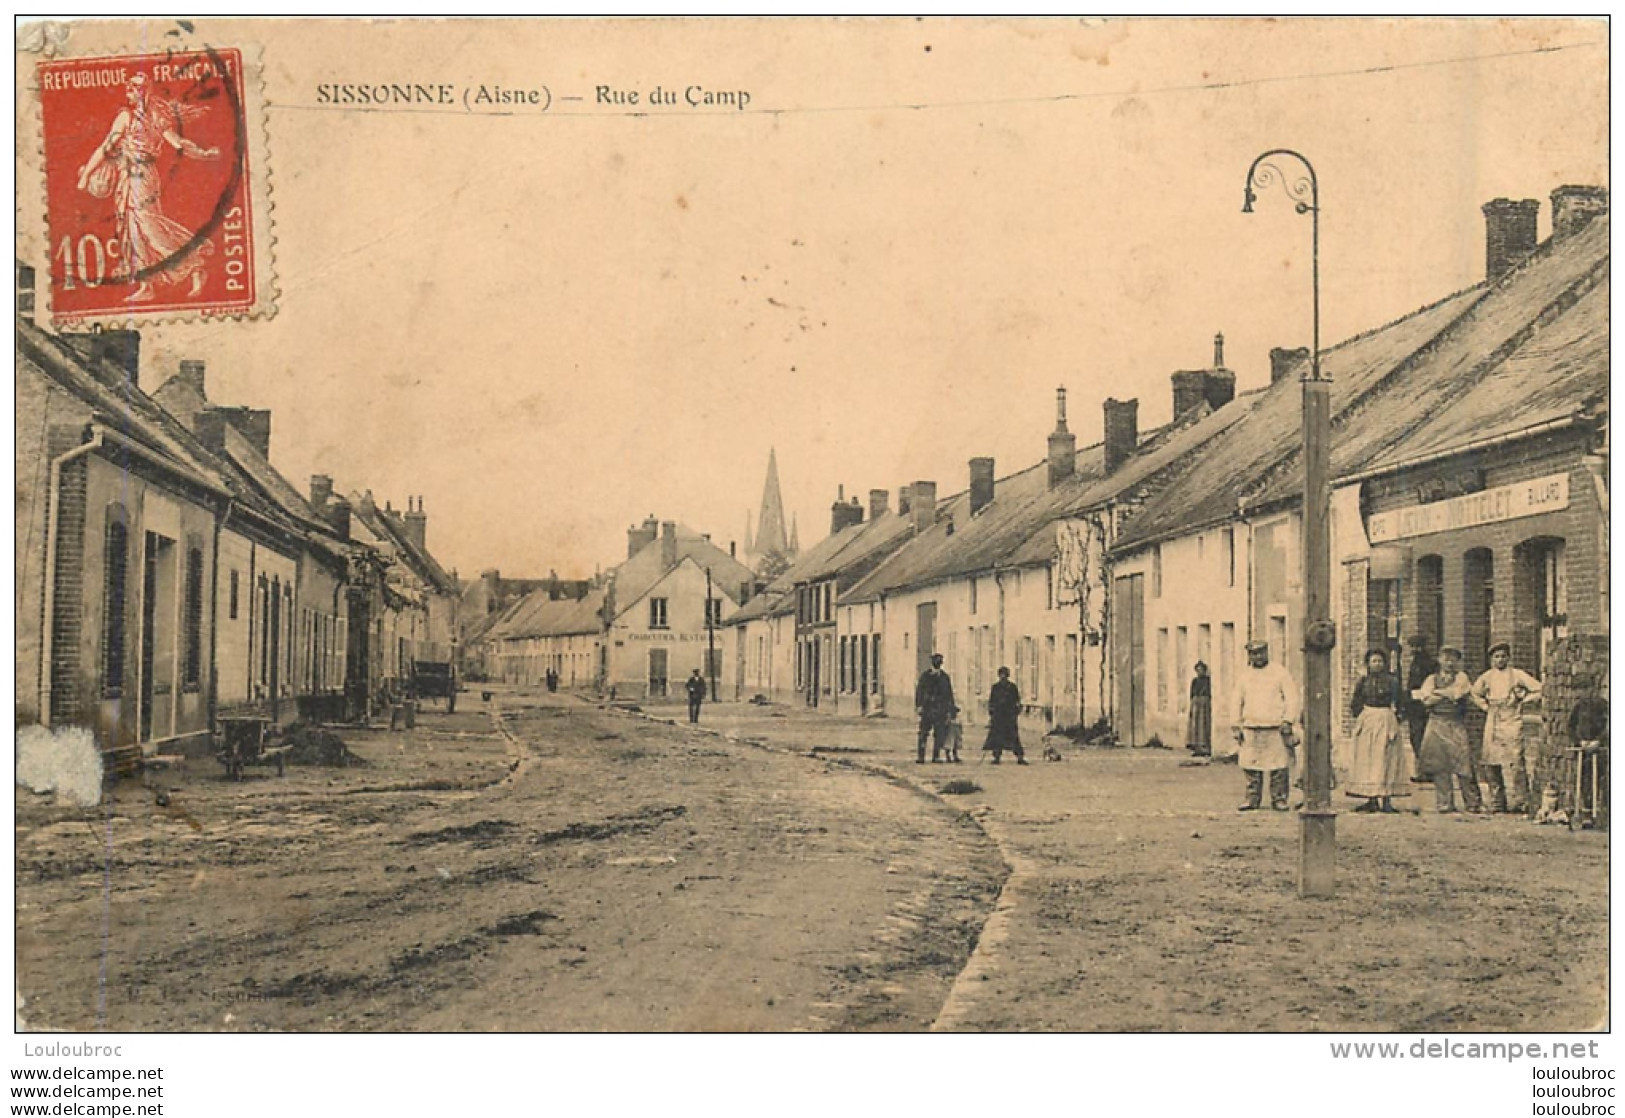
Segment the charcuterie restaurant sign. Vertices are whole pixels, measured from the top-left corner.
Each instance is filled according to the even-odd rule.
[[[1370,542],[1376,544],[1423,535],[1478,526],[1566,509],[1569,503],[1569,474],[1561,473],[1518,483],[1500,486],[1457,498],[1376,514],[1369,519],[1368,530]]]

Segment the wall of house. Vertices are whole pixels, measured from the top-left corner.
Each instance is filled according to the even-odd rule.
[[[727,647],[724,658],[724,674],[719,686],[719,695],[730,695],[739,702],[760,695],[772,702],[789,703],[798,697],[794,686],[795,620],[792,614],[760,617],[727,628]]]
[[[1281,619],[1292,613],[1283,548],[1291,531],[1273,517],[1267,537],[1271,550],[1263,571],[1270,607],[1262,611],[1249,609],[1249,580],[1252,575],[1248,525],[1242,523],[1205,529],[1117,558],[1112,573],[1119,595],[1128,579],[1137,575],[1145,611],[1138,635],[1144,663],[1143,679],[1144,724],[1131,736],[1129,718],[1120,708],[1127,697],[1125,683],[1118,674],[1127,652],[1120,652],[1107,671],[1113,725],[1122,739],[1143,745],[1153,734],[1169,746],[1183,747],[1186,739],[1190,684],[1197,660],[1207,663],[1212,682],[1214,745],[1223,753],[1237,670],[1245,664],[1245,645],[1255,630],[1254,612]],[[1126,620],[1108,614],[1106,647],[1131,635],[1113,627]],[[1296,671],[1287,651],[1289,671]],[[1123,613],[1120,600],[1113,607]]]
[[[619,698],[681,697],[683,682],[696,667],[705,675],[705,659],[708,646],[705,617],[706,573],[693,562],[681,562],[642,597],[624,607],[608,632],[608,684]],[[728,663],[725,657],[726,626],[716,625],[719,691],[725,679]],[[651,671],[660,652],[665,653],[665,687],[651,696]],[[665,626],[651,626],[651,600],[655,599],[665,600]],[[737,607],[719,588],[712,588],[723,604],[721,610],[723,621]]]
[[[42,671],[49,499],[51,459],[79,444],[89,410],[57,388],[25,362],[19,362],[14,385],[15,425],[14,579],[15,583],[15,718],[19,725],[41,721]],[[75,495],[82,511],[82,487]],[[82,577],[82,571],[75,569],[71,577]]]
[[[90,726],[104,749],[139,742],[149,752],[208,733],[208,655],[212,623],[208,592],[214,557],[214,510],[96,454],[76,461],[65,473],[62,512],[73,524],[58,547],[53,631],[52,722]],[[114,519],[126,526],[122,667],[116,679],[106,677],[110,666],[108,621],[108,523]],[[197,613],[188,610],[188,586],[196,580]],[[151,646],[150,665],[142,655],[144,632]],[[151,574],[151,609],[148,605],[148,569]],[[68,577],[70,565],[79,576]]]
[[[347,600],[341,576],[325,563],[317,561],[308,551],[302,554],[298,564],[295,673],[294,686],[300,717],[335,721],[342,718],[347,642]]]

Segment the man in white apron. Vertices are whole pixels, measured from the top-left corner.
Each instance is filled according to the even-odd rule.
[[[1246,799],[1238,810],[1251,811],[1261,808],[1265,772],[1269,774],[1271,807],[1283,812],[1289,809],[1291,754],[1287,743],[1292,739],[1299,703],[1297,689],[1284,667],[1270,663],[1268,643],[1254,640],[1246,645],[1249,667],[1240,673],[1236,691],[1233,732],[1238,748],[1238,763],[1247,779]]]

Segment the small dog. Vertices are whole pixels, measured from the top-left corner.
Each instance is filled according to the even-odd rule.
[[[1045,747],[1043,754],[1044,760],[1050,762],[1060,762],[1065,760],[1065,757],[1057,747],[1051,745]]]

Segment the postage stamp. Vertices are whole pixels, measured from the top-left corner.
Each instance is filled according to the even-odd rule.
[[[51,316],[58,325],[164,317],[246,316],[268,311],[273,293],[263,143],[254,81],[238,48],[205,48],[41,61],[38,70],[50,262]]]

